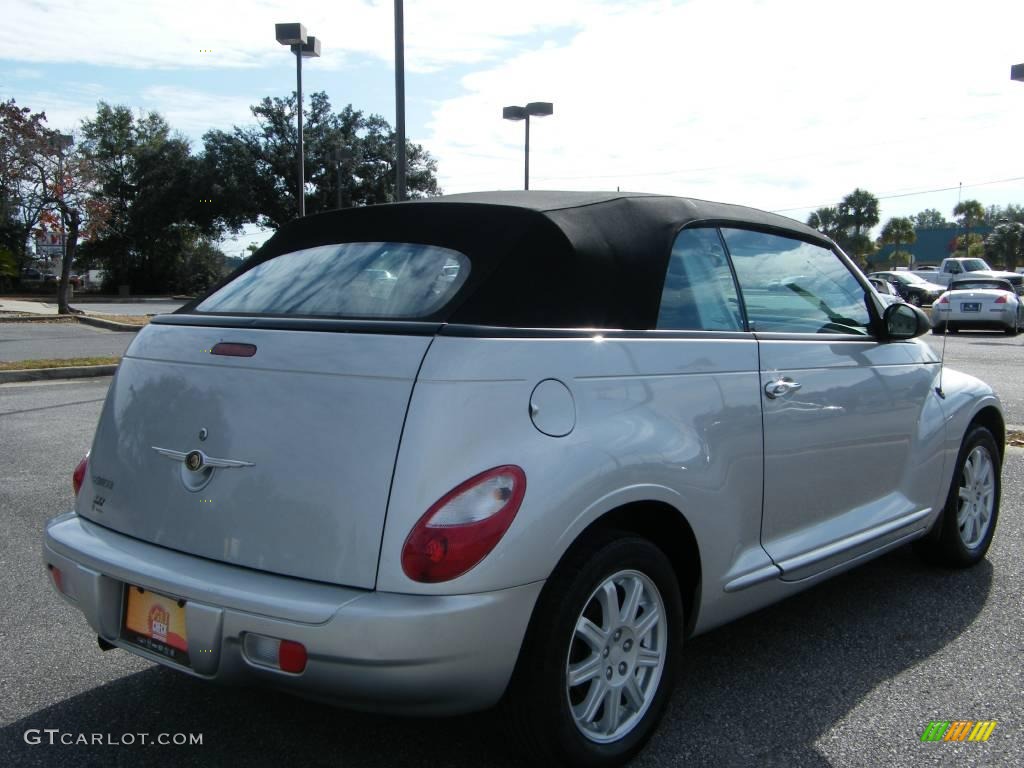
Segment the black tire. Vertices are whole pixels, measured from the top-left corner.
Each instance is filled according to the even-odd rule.
[[[648,540],[631,533],[605,531],[576,546],[559,565],[541,592],[503,706],[518,743],[526,747],[540,764],[595,768],[608,768],[624,764],[643,748],[661,719],[675,683],[676,662],[682,643],[683,607],[676,575],[664,552]],[[645,711],[638,707],[630,717],[636,718],[632,728],[610,743],[598,743],[584,735],[574,719],[566,670],[579,641],[575,633],[577,623],[596,597],[596,590],[612,576],[626,571],[642,573],[656,589],[665,609],[665,633],[658,646],[664,650],[660,677],[655,684],[653,672],[645,692],[654,689]],[[573,688],[577,693],[590,692],[590,686],[605,684],[598,678]],[[626,676],[647,674],[636,665]],[[651,643],[650,637],[638,639],[635,648],[638,653],[642,642]],[[621,643],[616,651],[629,648]],[[603,703],[596,711],[605,712]]]
[[[1015,336],[1019,334],[1019,329],[1015,326],[1013,327],[1009,327],[1004,329],[1004,333],[1009,336]]]
[[[992,433],[984,426],[974,425],[969,429],[960,449],[951,485],[944,508],[932,529],[925,537],[915,542],[915,550],[926,560],[934,564],[954,568],[963,568],[973,566],[984,558],[990,546],[998,519],[1001,489],[1001,454]],[[958,520],[961,500],[960,492],[965,483],[965,462],[977,448],[988,454],[992,467],[994,487],[990,516],[987,527],[978,541],[967,543]]]
[[[937,325],[932,328],[932,333],[935,335],[944,335],[946,332],[946,325]]]
[[[947,325],[947,332],[951,334],[955,334],[959,332],[959,328],[949,325]]]

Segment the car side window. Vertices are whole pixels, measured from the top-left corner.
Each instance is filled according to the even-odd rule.
[[[723,228],[722,233],[732,258],[752,330],[766,332],[845,334],[869,335],[870,320],[864,288],[835,253],[826,248],[797,239],[749,230]]]
[[[743,331],[743,324],[735,282],[717,230],[713,228],[693,228],[681,231],[674,242],[662,294],[657,324],[659,330],[676,330]]]

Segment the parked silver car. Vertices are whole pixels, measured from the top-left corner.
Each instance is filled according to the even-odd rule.
[[[524,740],[544,758],[579,766],[620,765],[641,749],[666,709],[683,641],[912,541],[927,559],[949,566],[970,566],[985,557],[998,516],[1004,423],[999,400],[981,380],[947,369],[920,336],[931,327],[922,311],[903,302],[886,305],[831,240],[790,219],[735,206],[661,196],[608,193],[477,193],[327,213],[290,223],[212,293],[142,329],[127,351],[107,396],[91,451],[75,471],[76,506],[47,525],[42,555],[57,591],[82,612],[105,649],[116,646],[202,679],[261,684],[365,710],[446,715],[504,704]],[[375,269],[393,276],[387,291],[369,291],[364,277]]]
[[[947,331],[954,333],[962,329],[981,330],[1001,330],[1009,335],[1017,335],[1024,326],[1024,302],[1010,283],[1002,279],[981,277],[977,278],[963,278],[952,282],[948,290],[933,304],[932,311],[933,333],[941,334]]]

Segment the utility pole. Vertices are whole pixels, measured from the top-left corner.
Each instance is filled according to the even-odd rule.
[[[403,0],[395,0],[394,4],[395,24],[395,80],[396,102],[396,193],[395,197],[398,202],[406,199],[406,136],[405,113],[404,60],[404,23]]]

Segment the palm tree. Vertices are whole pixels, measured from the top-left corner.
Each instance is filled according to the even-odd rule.
[[[1015,271],[1018,258],[1024,258],[1024,224],[1002,220],[984,241],[986,253],[991,252],[996,256],[991,260],[995,263],[1003,263],[1007,270]]]
[[[852,235],[859,236],[865,234],[879,222],[879,201],[871,192],[857,188],[840,202],[838,209],[839,218],[842,225],[853,230]]]
[[[816,210],[809,215],[807,221],[807,225],[830,237],[834,237],[840,229],[838,210],[834,207],[824,207]]]
[[[900,246],[913,244],[916,240],[916,234],[912,219],[905,217],[893,217],[887,221],[881,231],[880,238],[880,243],[895,245],[891,258],[895,257],[896,253],[901,253]]]
[[[958,203],[953,210],[953,215],[957,220],[958,224],[964,228],[963,235],[960,240],[966,253],[970,246],[970,233],[971,228],[983,222],[985,217],[985,209],[979,201],[975,200],[965,200]]]

